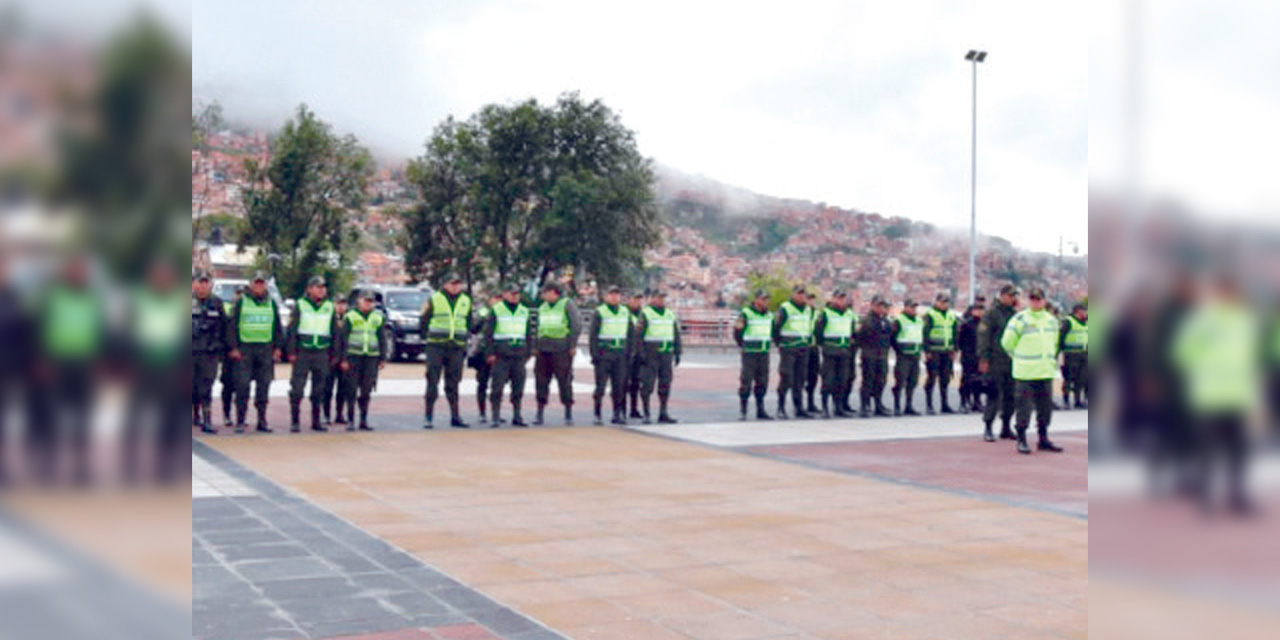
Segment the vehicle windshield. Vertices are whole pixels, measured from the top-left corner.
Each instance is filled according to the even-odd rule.
[[[384,294],[385,305],[388,310],[404,312],[419,312],[426,303],[426,293],[422,291],[397,291]]]
[[[228,301],[233,299],[237,285],[232,283],[218,283],[213,288],[213,294],[224,301]]]

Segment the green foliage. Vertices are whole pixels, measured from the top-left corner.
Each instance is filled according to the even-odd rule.
[[[793,288],[801,282],[792,278],[785,268],[779,267],[768,273],[754,271],[747,276],[748,289],[745,299],[740,301],[739,306],[749,304],[756,291],[763,289],[769,294],[769,307],[771,311],[779,308],[781,304],[791,297]]]
[[[241,193],[247,222],[239,240],[240,246],[258,244],[266,256],[277,255],[280,259],[270,262],[283,295],[294,295],[301,291],[307,278],[318,273],[336,281],[346,276],[358,234],[347,221],[352,211],[362,208],[365,186],[373,169],[372,156],[350,135],[338,137],[304,105],[300,105],[295,115],[273,139],[271,160],[264,166],[252,158],[244,161],[249,186]]]

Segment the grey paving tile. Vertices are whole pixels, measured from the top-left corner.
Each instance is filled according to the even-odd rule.
[[[215,565],[205,566],[193,567],[192,572],[192,578],[193,584],[216,585],[236,584],[238,583],[243,584],[243,580],[227,568],[223,566]]]
[[[427,594],[419,592],[408,592],[383,596],[381,599],[407,617],[416,617],[440,615],[451,613],[451,609],[439,600]]]
[[[377,599],[362,597],[335,597],[333,598],[313,598],[280,602],[279,606],[290,616],[301,623],[314,623],[380,619],[397,617],[404,618],[384,605]]]
[[[287,538],[277,531],[264,527],[256,529],[245,530],[207,531],[196,525],[192,529],[209,546],[215,548],[228,545],[259,544],[277,542],[287,542]]]
[[[310,557],[315,556],[310,550],[297,543],[274,543],[272,544],[259,544],[227,545],[219,548],[219,552],[227,562],[233,563],[248,560],[259,560]]]
[[[322,577],[318,578],[305,578],[260,582],[255,585],[268,598],[279,601],[306,598],[318,599],[342,596],[354,596],[362,592],[362,588],[354,584],[345,577]]]
[[[247,516],[236,516],[205,518],[193,524],[194,529],[201,532],[228,531],[247,531],[267,528],[266,523],[257,517]]]
[[[312,638],[331,638],[352,635],[396,631],[412,628],[412,622],[399,616],[366,620],[306,623],[301,625],[302,629]]]
[[[396,575],[407,581],[414,586],[424,590],[432,591],[455,588],[460,589],[467,588],[463,584],[429,567],[421,566],[396,572]]]
[[[476,622],[501,635],[506,636],[511,634],[535,630],[540,627],[527,618],[508,609],[502,608],[497,608],[490,610],[482,610],[469,614]]]
[[[418,589],[403,578],[384,572],[377,573],[350,575],[349,579],[356,585],[375,594],[403,593]]]
[[[433,596],[445,604],[461,612],[470,614],[479,611],[491,611],[500,607],[496,602],[480,593],[471,589],[463,587],[450,587],[452,588],[440,589],[432,592]]]
[[[309,577],[330,577],[338,575],[332,567],[318,558],[312,557],[301,557],[276,560],[254,561],[245,561],[235,565],[236,570],[247,579],[253,582],[260,582]]]

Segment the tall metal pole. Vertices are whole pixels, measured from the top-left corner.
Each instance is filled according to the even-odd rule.
[[[973,59],[972,121],[971,168],[971,233],[969,249],[969,304],[973,305],[976,300],[976,123],[977,59]]]

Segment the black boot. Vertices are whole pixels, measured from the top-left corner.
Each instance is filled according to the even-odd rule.
[[[999,438],[1003,440],[1016,440],[1017,437],[1011,428],[1009,422],[1002,422],[1002,426]]]
[[[594,398],[594,425],[599,426],[603,425],[602,414],[601,416],[602,406],[602,398]]]
[[[643,411],[642,414],[642,422],[647,425],[651,424],[650,401],[650,396],[644,396],[642,400]]]
[[[433,417],[432,413],[428,411],[424,416],[424,423],[423,428],[428,430],[433,429]],[[341,424],[341,415],[339,415],[339,420],[338,424]]]
[[[859,418],[871,418],[870,405],[870,398],[865,396],[861,400],[861,406],[859,414]]]
[[[492,419],[490,423],[490,428],[498,428],[502,423],[500,415],[500,405],[498,401],[494,401],[492,408]],[[481,416],[481,422],[483,425],[484,419],[484,415],[482,411]]]
[[[1065,449],[1049,440],[1047,433],[1047,427],[1042,427],[1038,429],[1039,442],[1038,440],[1037,450],[1058,453],[1062,453]]]
[[[740,421],[746,421],[747,417],[749,398],[748,396],[740,396]]]
[[[900,405],[901,399],[901,395],[900,391],[895,389],[893,392],[894,407],[893,414],[896,418],[897,417],[902,415]]]
[[[996,438],[993,432],[991,423],[984,423],[984,433],[983,438],[985,442],[995,442]]]
[[[926,402],[926,415],[936,415],[936,412],[934,408],[933,399],[932,388],[926,388],[926,394],[925,392]]]
[[[202,410],[203,416],[201,422],[201,432],[208,434],[216,434],[217,430],[213,427],[212,406],[210,405],[203,405]]]
[[[290,404],[290,416],[291,414],[290,429],[290,433],[298,433],[300,430],[300,400],[295,401],[291,399]]]
[[[469,428],[470,425],[465,422],[461,419],[459,407],[459,402],[456,398],[449,401],[451,413],[451,427],[458,428]]]
[[[953,414],[955,413],[954,409],[950,406],[948,393],[946,388],[940,388],[939,392],[941,408],[941,414]]]
[[[882,417],[891,417],[892,415],[885,407],[880,397],[875,397],[875,415]]]
[[[814,417],[804,409],[803,398],[799,396],[795,396],[793,400],[793,414],[796,419],[810,419]]]
[[[368,425],[368,415],[369,399],[365,398],[360,400],[359,405],[360,422],[359,423],[359,430],[364,431],[371,431],[374,429]]]
[[[338,398],[335,408],[336,410],[334,424],[340,425],[344,425],[348,423],[346,416],[346,410],[344,406],[344,401],[342,398]],[[428,409],[426,415],[428,416],[427,421],[429,424],[430,420],[430,409]]]
[[[777,399],[776,414],[778,419],[787,419],[787,415],[785,411],[785,392],[779,392],[777,395]]]
[[[544,419],[545,403],[538,403],[536,411],[535,419],[532,423],[536,426],[540,426],[544,424]]]
[[[914,409],[913,403],[913,399],[909,395],[906,401],[906,405],[903,414],[907,416],[917,416],[921,415],[918,411]]]
[[[830,395],[825,393],[822,396],[822,406],[820,415],[824,419],[829,419],[831,416],[829,409]]]
[[[257,406],[257,410],[258,422],[256,427],[256,431],[262,433],[273,433],[273,430],[269,427],[266,415],[267,406],[264,404]]]
[[[572,425],[573,421],[572,406],[565,406],[564,411],[564,421],[566,425]]]
[[[1016,437],[1017,441],[1017,451],[1021,454],[1030,454],[1031,450],[1026,440],[1026,436],[1025,429],[1018,429]]]
[[[660,414],[658,420],[659,424],[673,424],[677,423],[677,420],[671,417],[669,412],[668,405],[669,399],[666,397],[660,397]]]
[[[625,426],[627,423],[625,417],[626,414],[625,401],[623,405],[615,406],[613,412],[613,416],[611,420],[611,424],[621,426]]]
[[[479,415],[479,422],[483,424],[486,420],[486,399],[484,395],[477,395],[477,404]],[[495,409],[494,415],[496,418],[497,412]]]
[[[819,412],[814,400],[814,390],[807,391],[807,405],[806,412],[810,414],[816,414]]]
[[[639,392],[635,391],[630,394],[630,410],[629,417],[633,419],[640,419],[643,417],[639,410]]]
[[[765,397],[762,395],[756,397],[756,404],[757,408],[756,415],[756,420],[773,420],[773,417],[768,414],[765,410]]]
[[[318,432],[327,432],[328,430],[321,420],[321,405],[317,402],[312,402],[311,407],[312,430]]]
[[[513,414],[512,425],[515,427],[527,428],[528,424],[522,419],[521,412],[521,405],[518,403],[513,403]]]

